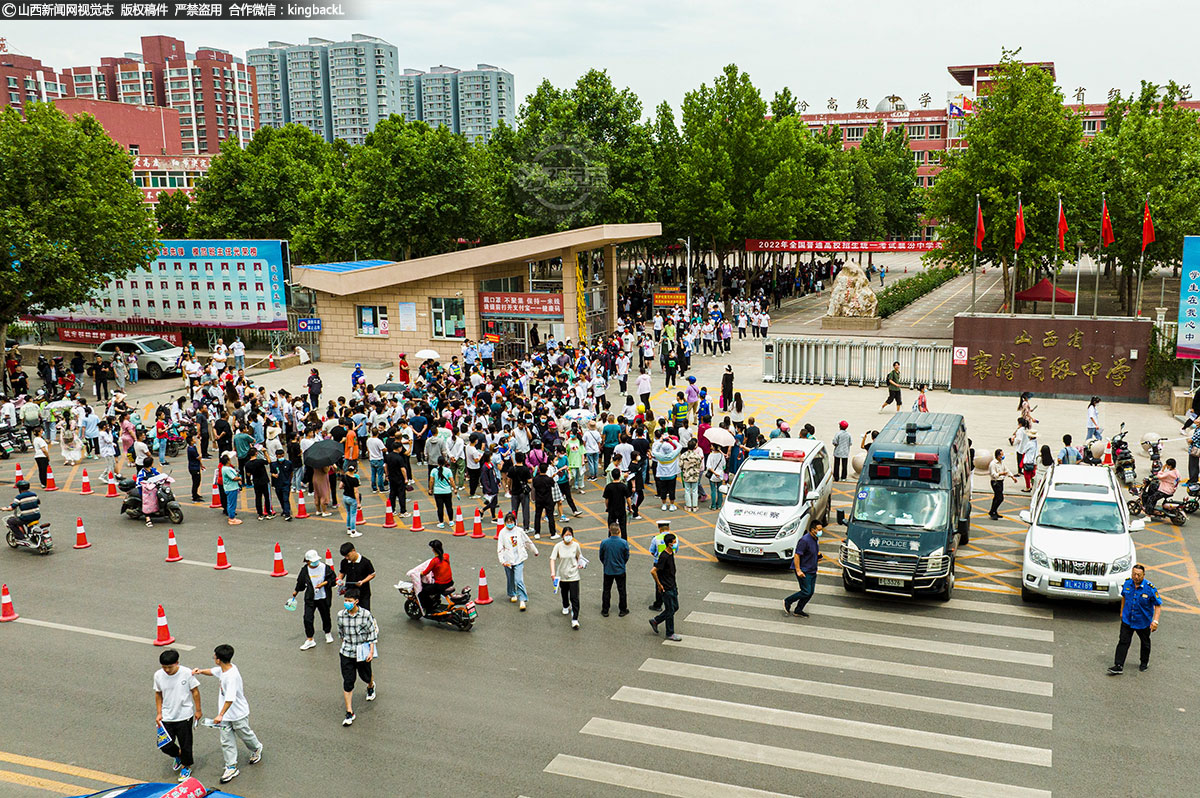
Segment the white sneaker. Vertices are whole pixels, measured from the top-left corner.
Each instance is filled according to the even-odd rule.
[[[542,537],[541,536],[540,532],[535,532],[534,537],[535,539],[539,539]]]
[[[570,613],[570,608],[568,607],[563,607],[562,610],[562,614],[565,615],[569,615]]]
[[[354,538],[361,537],[362,533],[348,529],[347,533],[349,537]]]
[[[236,767],[226,767],[219,779],[221,784],[227,783],[237,776],[238,776],[240,772]]]
[[[325,642],[328,644],[332,644],[334,641],[334,636],[330,633],[325,633]]]
[[[557,533],[555,533],[551,535],[549,539],[552,540],[558,540],[561,536]]]
[[[521,611],[525,611],[527,607],[526,602],[522,601],[519,604],[519,610]]]
[[[299,649],[303,651],[308,650],[315,647],[316,645],[315,641],[311,639],[307,639]]]
[[[515,596],[510,596],[509,599],[511,603],[517,603],[518,601],[518,597],[514,595]]]
[[[576,620],[572,620],[571,623],[571,627],[576,630],[580,629],[579,628],[579,622]]]
[[[677,508],[675,504],[671,504],[669,507],[669,511],[674,512],[678,509]]]
[[[661,507],[662,512],[663,511],[666,511],[668,508],[669,507],[665,504],[664,503]]]

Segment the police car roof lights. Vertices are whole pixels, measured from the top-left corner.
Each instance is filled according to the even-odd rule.
[[[779,460],[802,461],[805,456],[804,452],[791,450],[784,451],[764,449],[763,448],[750,450],[748,455],[749,459],[764,459]]]
[[[873,460],[880,461],[907,461],[931,463],[935,463],[939,462],[939,456],[935,453],[918,452],[872,451]]]

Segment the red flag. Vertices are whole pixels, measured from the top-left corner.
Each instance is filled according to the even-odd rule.
[[[1155,233],[1150,210],[1147,199],[1144,209],[1142,240],[1142,251],[1143,253],[1148,244],[1155,241]]]
[[[982,246],[985,234],[985,230],[984,221],[980,205],[977,199],[977,213],[975,239],[975,245],[977,249],[982,250]]]
[[[1104,247],[1108,246],[1115,241],[1115,237],[1112,226],[1110,217],[1107,210],[1106,200],[1103,205],[1102,216],[1102,235],[1101,240]]]
[[[1065,251],[1065,236],[1068,231],[1068,226],[1064,211],[1060,199],[1059,204],[1058,222],[1057,226],[1058,244],[1059,249]]]
[[[1023,205],[1019,199],[1014,236],[1014,252],[1019,250],[1025,238],[1025,224],[1023,214]]]

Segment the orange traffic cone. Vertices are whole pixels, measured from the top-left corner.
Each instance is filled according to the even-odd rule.
[[[213,481],[210,508],[215,509],[221,509],[222,507],[219,484],[218,483],[219,476]]]
[[[1112,446],[1111,442],[1106,443],[1102,463],[1103,466],[1113,466],[1114,464],[1112,453]]]
[[[422,524],[420,512],[418,503],[414,500],[413,507],[412,523],[409,530],[416,532],[424,531],[425,529]]]
[[[58,490],[53,473],[52,466],[48,465],[47,468],[47,483],[44,489],[46,492]]]
[[[361,504],[357,508],[355,519],[355,524],[361,524],[365,523],[363,511]]]
[[[327,548],[325,559],[326,564],[331,568],[334,567],[332,554],[331,549]]]
[[[5,583],[0,589],[0,622],[8,622],[17,620],[20,616],[15,611],[8,587]]]
[[[268,359],[268,370],[276,370],[277,368],[274,357],[273,353],[270,353]]]
[[[501,532],[505,527],[504,521],[502,517],[496,519],[496,529],[493,540],[499,540]]]
[[[384,528],[394,528],[397,526],[394,515],[393,509],[390,500],[386,502],[385,519],[383,525]]]
[[[112,470],[109,470],[107,478],[107,491],[105,497],[108,498],[118,498],[117,486],[114,475]]]
[[[298,504],[297,511],[294,517],[298,519],[304,519],[309,517],[306,508],[305,496],[303,489],[300,489],[298,495]]]
[[[231,567],[228,561],[224,543],[222,537],[218,535],[217,548],[217,560],[214,569],[219,570],[229,569]]]
[[[467,533],[465,529],[462,513],[461,506],[456,507],[454,532],[453,533],[454,536],[465,536]]]
[[[482,529],[482,522],[480,509],[476,507],[474,514],[473,530],[470,537],[478,539],[486,537],[485,536]]]
[[[280,544],[276,542],[274,554],[274,569],[270,576],[275,577],[283,577],[289,575],[285,568],[282,554]]]
[[[23,475],[22,468],[19,462],[15,464],[15,469],[14,484],[20,481],[24,478]]]
[[[157,631],[157,636],[154,642],[154,646],[164,646],[175,642],[175,638],[171,635],[163,606],[158,604]]]
[[[81,517],[77,517],[77,537],[75,545],[72,547],[75,549],[84,549],[90,547],[91,544],[87,540],[85,528]]]
[[[492,603],[488,590],[487,581],[484,568],[480,567],[478,591],[475,601],[476,605],[486,605]]]
[[[80,490],[81,495],[89,495],[93,493],[88,473],[86,469],[83,469],[81,491]]]
[[[168,554],[164,561],[169,563],[178,562],[183,559],[179,551],[176,538],[173,529],[169,529],[168,542]]]

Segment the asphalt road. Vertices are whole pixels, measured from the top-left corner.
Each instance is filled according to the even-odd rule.
[[[651,582],[644,547],[654,533],[652,519],[631,527],[630,617],[599,617],[600,564],[584,571],[582,629],[573,633],[550,589],[547,540],[526,570],[533,601],[524,615],[507,602],[492,540],[444,537],[459,584],[475,584],[479,566],[486,566],[493,598],[468,634],[407,620],[393,584],[428,552],[429,533],[382,529],[382,500],[368,501],[368,527],[356,544],[378,568],[373,607],[381,625],[377,702],[366,704],[358,690],[355,726],[343,729],[336,645],[301,652],[301,618],[283,608],[293,580],[269,578],[273,548],[279,541],[293,576],[305,549],[336,549],[346,538],[339,518],[247,523],[231,530],[214,510],[188,505],[177,535],[185,563],[165,564],[167,526],[146,527],[116,516],[117,500],[77,496],[78,481],[44,501],[56,535],[55,555],[0,550],[0,580],[8,584],[23,622],[0,625],[0,655],[8,685],[0,695],[0,795],[18,798],[81,793],[124,780],[168,779],[168,760],[152,748],[155,611],[162,603],[186,665],[208,667],[213,645],[231,643],[245,680],[253,727],[266,747],[261,765],[243,768],[230,789],[249,798],[328,795],[517,796],[887,796],[933,794],[964,796],[1186,795],[1195,789],[1189,714],[1197,711],[1197,615],[1182,608],[1166,613],[1149,672],[1106,677],[1118,626],[1111,608],[1066,604],[1022,605],[1016,595],[1007,543],[1019,537],[1018,497],[1005,506],[1005,521],[978,525],[953,603],[901,602],[842,594],[834,563],[827,562],[809,620],[784,618],[779,603],[795,587],[787,573],[715,563],[707,552],[714,512],[673,515],[681,539],[679,644],[667,643],[646,625]],[[215,732],[197,729],[197,776],[211,786],[222,766]],[[576,529],[588,549],[600,542],[599,495],[592,490]],[[213,570],[217,534],[223,536],[235,570]],[[72,550],[75,517],[83,516],[92,548]],[[216,683],[203,681],[205,715],[214,714]],[[11,464],[0,465],[0,495],[8,495]],[[828,558],[836,551],[839,527],[821,545]]]

